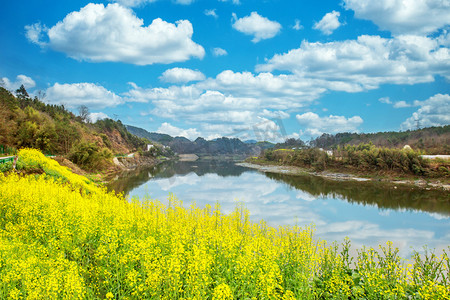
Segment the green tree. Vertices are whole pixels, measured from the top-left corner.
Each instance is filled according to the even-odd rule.
[[[28,93],[25,88],[23,84],[19,87],[20,88],[16,90],[16,97],[21,100],[29,99],[30,98]]]

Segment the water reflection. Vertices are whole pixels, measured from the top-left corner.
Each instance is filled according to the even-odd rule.
[[[364,205],[374,205],[381,209],[406,210],[416,210],[442,214],[444,216],[450,216],[450,195],[441,191],[435,190],[427,190],[401,185],[396,186],[389,184],[378,182],[364,182],[342,181],[336,181],[314,176],[293,176],[278,174],[266,173],[266,176],[274,180],[288,184],[292,188],[305,192],[313,197],[334,198],[342,199],[352,203]]]
[[[168,161],[153,167],[141,168],[134,170],[124,172],[118,176],[120,177],[108,185],[108,189],[118,192],[122,192],[126,195],[135,188],[138,187],[152,179],[157,178],[172,178],[176,176],[180,177],[192,173],[201,176],[208,174],[216,174],[222,177],[233,176],[237,177],[250,169],[235,165],[233,161],[225,160],[226,161],[212,160],[207,161],[189,162],[184,162]]]
[[[317,236],[329,241],[340,240],[348,236],[356,246],[376,246],[390,239],[401,249],[403,256],[409,256],[412,247],[419,251],[424,244],[434,248],[446,248],[450,243],[450,228],[449,224],[450,208],[449,194],[437,191],[424,191],[400,186],[396,189],[386,184],[366,182],[338,182],[311,176],[293,176],[274,174],[265,174],[235,165],[231,162],[170,162],[151,168],[125,174],[109,188],[122,191],[131,196],[148,196],[164,201],[171,191],[188,206],[194,203],[201,207],[219,202],[224,212],[229,213],[235,208],[237,201],[244,202],[249,211],[253,220],[258,222],[263,219],[273,226],[297,224],[303,226],[315,223]]]

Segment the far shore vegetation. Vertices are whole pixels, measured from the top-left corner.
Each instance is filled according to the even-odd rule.
[[[258,164],[270,164],[277,165],[294,166],[320,172],[325,171],[351,173],[366,176],[405,177],[440,179],[450,181],[450,160],[445,160],[441,159],[431,160],[423,158],[424,151],[415,151],[409,147],[402,149],[377,147],[370,143],[366,144],[338,146],[331,150],[325,150],[318,148],[300,148],[294,147],[294,149],[267,149],[262,152],[260,156],[250,158],[246,161]]]

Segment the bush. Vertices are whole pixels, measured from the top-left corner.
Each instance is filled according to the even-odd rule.
[[[111,161],[113,154],[110,149],[104,148],[100,149],[95,143],[85,142],[81,142],[73,147],[71,152],[69,155],[69,159],[76,164],[88,170],[94,170],[99,171],[105,168],[112,163]]]

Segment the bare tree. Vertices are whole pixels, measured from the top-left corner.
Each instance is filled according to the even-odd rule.
[[[82,105],[78,107],[78,109],[79,115],[83,122],[89,123],[89,110],[87,106],[83,105]]]
[[[46,93],[44,91],[40,90],[37,92],[37,98],[41,101],[43,101],[45,99],[46,95]]]

